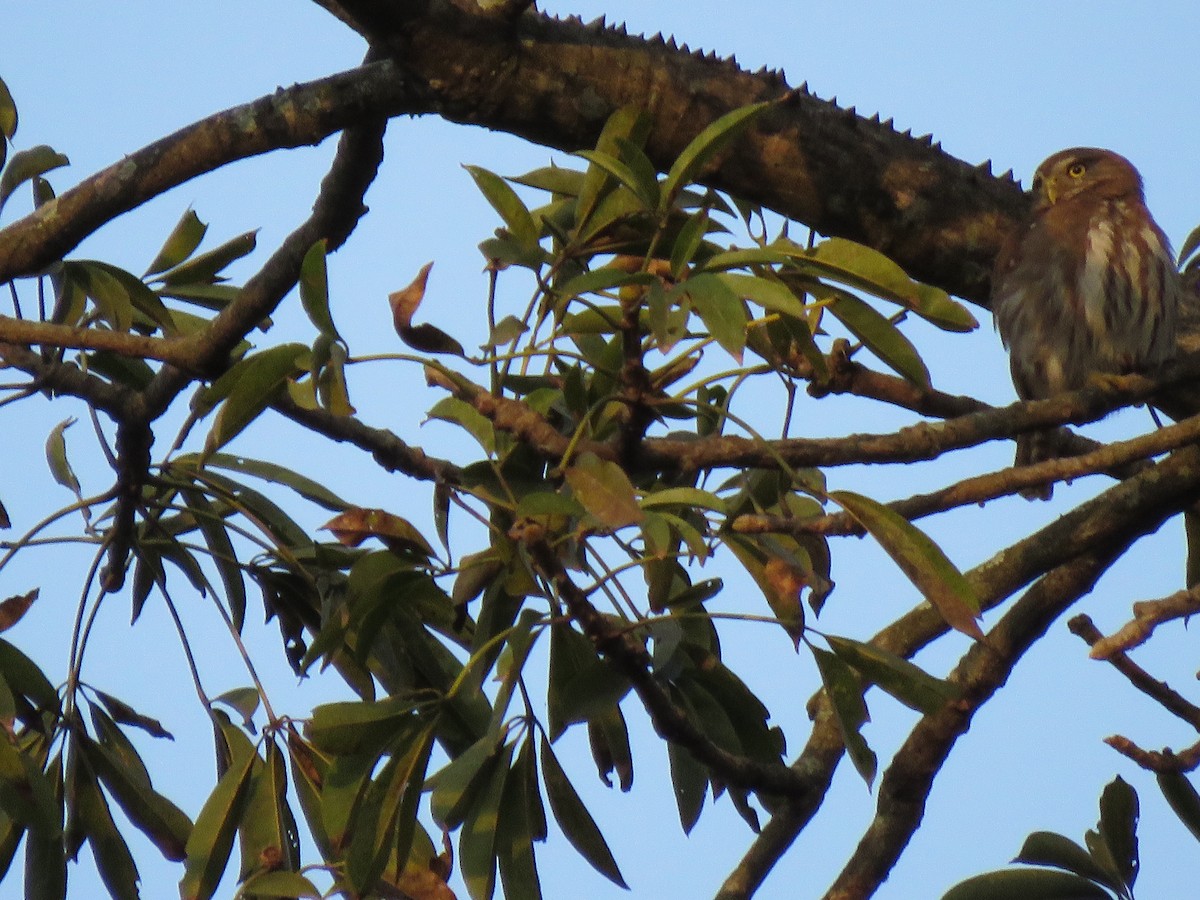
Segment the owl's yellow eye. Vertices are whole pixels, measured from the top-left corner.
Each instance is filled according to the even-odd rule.
[[[1068,170],[1068,175],[1073,178],[1079,179],[1085,174],[1086,168],[1082,163],[1073,163]]]

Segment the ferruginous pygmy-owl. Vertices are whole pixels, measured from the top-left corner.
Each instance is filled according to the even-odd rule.
[[[1003,343],[1009,349],[1012,378],[1020,399],[1039,399],[1086,386],[1091,375],[1151,370],[1174,354],[1182,291],[1169,243],[1145,206],[1141,176],[1126,158],[1104,149],[1078,148],[1054,153],[1037,168],[1032,185],[1034,202],[1028,223],[1012,237],[998,258],[992,281],[992,306]],[[1018,435],[1016,465],[1026,465],[1051,457],[1044,433]],[[1049,498],[1051,487],[1025,491],[1027,498]]]

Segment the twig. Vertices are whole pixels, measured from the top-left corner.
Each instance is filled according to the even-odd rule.
[[[1200,731],[1200,708],[1190,702],[1164,682],[1154,678],[1144,669],[1128,657],[1123,649],[1113,646],[1107,649],[1102,657],[1097,651],[1105,641],[1112,642],[1112,638],[1105,639],[1087,614],[1080,614],[1068,621],[1068,629],[1092,647],[1091,657],[1106,660],[1136,688],[1154,700],[1166,710]],[[1188,597],[1190,592],[1181,592],[1182,597]]]
[[[1185,591],[1181,591],[1162,599],[1136,602],[1133,607],[1134,618],[1114,634],[1108,637],[1099,637],[1095,642],[1089,641],[1093,646],[1090,655],[1094,659],[1109,659],[1119,653],[1124,653],[1145,642],[1159,624],[1190,616],[1200,611],[1200,587]]]
[[[515,527],[512,537],[521,541],[528,550],[535,567],[548,581],[566,605],[569,613],[601,654],[615,663],[630,681],[648,713],[657,733],[665,739],[685,747],[726,784],[783,796],[799,797],[809,793],[808,781],[787,766],[766,764],[722,750],[690,720],[684,711],[677,707],[649,669],[649,656],[644,646],[628,633],[608,621],[573,582],[545,538],[544,532],[538,525],[526,524]]]

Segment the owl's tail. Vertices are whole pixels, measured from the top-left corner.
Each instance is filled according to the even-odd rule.
[[[1020,467],[1056,458],[1061,455],[1053,451],[1052,431],[1038,431],[1018,435],[1016,439],[1016,452],[1014,465]],[[1021,496],[1028,500],[1050,500],[1053,493],[1053,484],[1045,484],[1024,489],[1020,491]]]

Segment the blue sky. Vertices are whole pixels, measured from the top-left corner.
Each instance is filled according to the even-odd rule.
[[[748,68],[781,67],[792,82],[939,139],[948,151],[973,163],[989,158],[1026,180],[1040,159],[1065,146],[1103,145],[1129,156],[1144,174],[1150,208],[1176,245],[1199,221],[1195,34],[1200,33],[1200,7],[1183,1],[1144,7],[1114,3],[774,2],[660,4],[558,0],[541,8],[628,21],[631,31],[672,33],[692,46],[735,54]],[[73,161],[51,180],[59,190],[153,140],[213,111],[358,63],[362,42],[312,3],[130,2],[118,4],[13,4],[0,15],[0,71],[21,108],[20,147],[49,142]],[[930,797],[926,824],[878,897],[888,900],[934,897],[959,878],[1005,863],[1031,830],[1057,830],[1076,838],[1095,823],[1099,790],[1118,772],[1143,794],[1141,897],[1180,896],[1195,885],[1177,859],[1194,858],[1195,844],[1158,798],[1150,780],[1100,742],[1108,733],[1123,732],[1148,747],[1185,745],[1196,739],[1087,655],[1060,621],[963,738]],[[470,346],[482,340],[485,282],[476,245],[497,223],[460,164],[479,164],[510,175],[547,163],[552,151],[476,128],[402,118],[390,126],[384,170],[367,199],[373,214],[329,265],[335,317],[356,355],[397,351],[385,299],[429,259],[436,262],[422,314]],[[708,808],[690,839],[680,834],[662,752],[637,710],[626,708],[636,728],[634,790],[625,796],[598,784],[581,733],[564,736],[559,751],[608,838],[636,898],[711,895],[752,839],[726,800]],[[76,253],[142,271],[181,212],[192,206],[210,226],[210,243],[259,227],[259,262],[306,213],[333,147],[325,145],[245,162],[176,189],[90,238]],[[152,605],[132,632],[119,596],[104,609],[84,677],[161,719],[178,737],[174,744],[142,742],[162,789],[194,815],[212,777],[211,741],[164,612]],[[246,455],[271,456],[328,482],[354,503],[389,508],[426,523],[428,489],[381,475],[350,450],[304,445],[292,426],[266,419],[234,447]],[[759,897],[821,897],[871,816],[873,798],[847,765],[839,771],[823,812],[777,868]],[[59,678],[65,671],[65,643],[78,595],[80,554],[42,549],[0,572],[0,598],[41,585],[42,600],[10,637]],[[728,661],[761,694],[797,750],[807,734],[803,706],[817,683],[811,662],[768,627],[737,624],[723,632]],[[911,606],[917,597],[877,548],[858,541],[835,547],[837,591],[819,625],[833,633],[864,636]],[[27,523],[67,499],[45,471],[38,448],[49,429],[80,407],[58,403],[4,408],[0,494],[13,517]],[[962,568],[969,567],[1083,499],[1102,484],[1086,481],[1059,492],[1052,506],[1006,501],[931,522],[928,529]],[[1166,595],[1180,586],[1184,550],[1177,520],[1140,545],[1099,584],[1084,606],[1103,630],[1122,624],[1132,601]],[[937,385],[999,403],[1013,399],[1004,356],[986,313],[969,337],[912,330]],[[441,424],[419,424],[437,396],[409,389],[421,380],[412,369],[377,367],[351,381],[352,398],[364,419],[451,455],[455,434]],[[830,480],[886,500],[1006,463],[1010,446],[999,444],[966,453],[947,466],[906,472],[840,471]],[[345,691],[320,678],[299,686],[279,657],[277,635],[252,623],[250,630],[277,705],[298,714]],[[546,896],[629,896],[608,886],[556,836],[539,854]],[[246,683],[244,674],[204,602],[185,603],[189,625],[205,635],[202,669],[211,694]],[[1141,662],[1185,692],[1194,682],[1196,655],[1178,626],[1159,636]],[[823,433],[891,430],[908,418],[848,401],[815,409],[813,427]],[[884,760],[912,726],[911,713],[874,694],[866,736]],[[174,893],[174,876],[144,843],[135,845],[148,897]],[[1126,412],[1088,431],[1101,437],[1147,429],[1144,413]],[[293,307],[263,343],[307,338],[306,324]],[[91,430],[84,419],[68,433],[86,484]],[[71,897],[95,896],[96,883],[87,863],[73,870]],[[939,672],[965,647],[960,643],[918,661]],[[516,309],[528,291],[514,282],[506,299]],[[0,897],[19,897],[18,878],[9,875]]]

